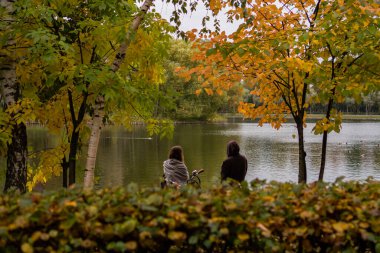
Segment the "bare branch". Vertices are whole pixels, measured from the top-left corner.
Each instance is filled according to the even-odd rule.
[[[74,109],[74,105],[73,100],[72,93],[70,89],[66,90],[68,91],[69,104],[70,112],[74,126],[75,128],[77,123],[75,112]]]
[[[289,83],[285,82],[287,81],[282,78],[284,77],[282,77],[274,70],[271,71],[282,81],[281,83],[285,88],[290,89],[290,87]]]
[[[356,61],[361,58],[364,54],[363,52],[362,54],[361,54],[352,60],[352,62],[351,62],[346,66],[350,67],[354,64],[355,64]]]
[[[313,20],[314,22],[317,18],[317,14],[318,16],[319,9],[321,2],[321,0],[318,0],[318,1],[314,10],[313,15],[314,15]]]
[[[310,25],[310,27],[314,26],[312,24],[312,20],[311,20],[307,11],[302,0],[300,2],[304,12]]]

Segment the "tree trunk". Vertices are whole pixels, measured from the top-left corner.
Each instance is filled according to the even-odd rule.
[[[91,134],[89,142],[89,148],[87,157],[85,173],[84,178],[85,183],[83,188],[90,189],[94,186],[94,172],[96,160],[98,146],[100,135],[100,131],[102,127],[102,118],[105,114],[104,109],[104,104],[105,100],[104,95],[99,95],[96,100],[97,102],[97,113],[95,113],[92,120],[91,129]],[[131,44],[132,36],[138,29],[145,15],[149,9],[153,4],[153,0],[145,0],[142,6],[141,6],[139,15],[136,15],[133,21],[129,30],[126,35],[124,43],[122,43],[116,56],[113,62],[111,67],[112,71],[117,72],[125,58],[126,53],[129,46]]]
[[[325,166],[326,159],[327,145],[327,139],[328,135],[327,131],[324,131],[323,134],[322,145],[321,162],[319,176],[318,181],[323,181]]]
[[[20,123],[13,126],[12,133],[12,143],[8,144],[7,157],[7,167],[5,184],[4,188],[4,192],[8,192],[10,191],[17,190],[22,193],[26,193],[27,173],[27,168],[26,164],[27,158],[27,138],[26,127],[24,123]]]
[[[64,157],[61,164],[62,166],[63,172],[62,177],[63,181],[63,185],[61,185],[65,188],[69,187],[68,186],[68,169],[69,165],[67,161],[66,162],[66,157]]]
[[[18,123],[12,117],[11,121],[15,123],[12,124],[12,142],[7,145],[7,167],[4,192],[7,192],[13,190],[17,190],[23,193],[26,192],[27,172],[26,159],[27,161],[27,138],[26,127],[24,123]],[[20,87],[16,75],[16,60],[14,56],[14,51],[12,48],[16,43],[10,38],[7,43],[7,51],[3,48],[0,53],[0,82],[5,102],[5,109],[17,103],[21,96]],[[11,24],[13,21],[12,14],[14,1],[10,0],[1,0],[0,5],[7,11],[7,17],[3,17],[8,23],[3,32],[7,32],[11,30]],[[16,115],[11,115],[9,116],[13,117]]]
[[[328,132],[324,130],[323,135],[322,145],[321,162],[319,176],[318,180],[320,181],[324,181],[323,180],[324,173],[326,160],[327,146],[327,142]],[[329,100],[327,109],[326,114],[326,119],[330,120],[330,116],[332,108],[333,102],[333,98],[330,98]],[[335,94],[335,87],[333,90],[333,94]]]
[[[307,177],[306,158],[306,153],[304,149],[304,130],[302,120],[296,120],[297,129],[298,135],[299,155],[299,166],[298,183],[306,183],[307,181]]]
[[[79,130],[75,129],[72,134],[70,145],[70,150],[68,160],[68,177],[69,181],[68,184],[69,186],[75,184],[75,180],[76,176],[75,174],[76,166],[76,159],[78,147],[79,139]]]
[[[92,189],[94,185],[95,173],[96,157],[98,145],[100,137],[100,133],[103,125],[104,109],[104,96],[99,96],[96,101],[93,119],[91,123],[91,134],[89,142],[87,157],[87,161],[86,166],[84,178],[84,189]]]
[[[80,125],[83,121],[86,109],[86,103],[88,96],[87,92],[82,93],[83,96],[81,104],[78,112],[78,116],[76,116],[74,104],[72,94],[70,90],[68,90],[69,105],[71,117],[71,121],[73,125],[71,134],[70,143],[69,155],[68,159],[64,158],[62,165],[63,169],[63,186],[66,187],[75,184],[76,178],[76,164],[80,133]]]
[[[63,178],[62,176],[63,182],[63,187],[66,188],[71,185],[75,184],[76,172],[75,174],[76,166],[76,159],[78,147],[79,139],[79,131],[74,128],[73,132],[72,132],[70,140],[70,144],[69,155],[67,159],[65,157],[62,162],[63,174]]]

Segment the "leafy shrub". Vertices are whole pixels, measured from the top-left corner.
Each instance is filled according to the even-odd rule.
[[[53,193],[32,193],[17,197],[3,194],[0,199],[0,252],[178,252],[309,252],[380,252],[380,182],[368,180],[364,182],[337,182],[329,184],[319,184],[303,185],[284,183],[253,181],[249,188],[246,183],[240,188],[232,188],[224,185],[205,190],[188,188],[181,191],[153,189],[140,189],[135,185],[130,185],[125,189],[103,189],[91,192],[76,190],[61,191]]]

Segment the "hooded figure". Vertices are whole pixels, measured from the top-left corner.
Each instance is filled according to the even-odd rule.
[[[244,156],[239,153],[240,149],[239,146],[236,141],[230,141],[227,145],[227,153],[228,159],[224,160],[221,168],[221,181],[225,180],[229,178],[233,179],[239,182],[242,182],[245,178],[247,171],[248,166],[247,164],[247,160]]]
[[[163,164],[164,175],[166,183],[169,185],[174,183],[179,185],[181,186],[187,183],[187,181],[189,178],[189,174],[186,166],[184,163],[183,152],[181,147],[179,146],[175,146],[173,147],[172,147],[169,153],[169,159],[165,160]]]

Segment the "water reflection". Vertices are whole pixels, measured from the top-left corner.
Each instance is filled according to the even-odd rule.
[[[256,123],[230,123],[228,124],[182,124],[176,125],[174,136],[172,140],[160,139],[156,137],[149,138],[144,130],[138,126],[131,133],[119,127],[107,127],[102,131],[96,167],[97,187],[126,185],[130,182],[136,182],[144,186],[154,185],[158,186],[162,173],[162,163],[167,157],[168,151],[172,145],[180,145],[184,148],[185,161],[190,171],[194,169],[204,168],[205,172],[202,176],[204,186],[219,183],[220,177],[220,167],[226,156],[226,145],[232,138],[240,144],[242,153],[248,158],[248,166],[247,181],[257,178],[271,180],[296,182],[298,178],[298,148],[297,139],[292,137],[297,132],[293,124],[286,124],[278,131],[274,130],[269,126],[258,127]],[[380,123],[345,123],[340,134],[333,133],[329,135],[328,144],[328,154],[326,163],[325,176],[325,181],[334,181],[337,177],[344,176],[348,179],[363,180],[370,176],[380,181]],[[305,139],[305,146],[307,154],[308,182],[317,180],[319,171],[321,146],[322,137],[313,135],[310,128],[306,128]],[[33,128],[28,131],[29,143],[35,151],[52,147],[58,143],[58,137],[52,138],[45,129]],[[84,158],[78,162],[77,182],[81,183],[83,179]],[[49,184],[53,187],[60,187],[61,179],[56,179]],[[87,154],[85,149],[82,154]],[[4,159],[0,164],[4,165]]]
[[[173,140],[145,139],[148,135],[141,129],[136,129],[133,133],[129,133],[119,128],[108,127],[102,134],[102,139],[113,138],[119,140],[111,147],[101,146],[98,164],[102,173],[99,185],[103,185],[126,184],[132,181],[145,185],[157,184],[162,174],[162,162],[166,159],[168,150],[174,145],[180,145],[184,147],[185,160],[189,170],[203,168],[207,171],[202,177],[205,184],[219,183],[220,166],[226,155],[226,145],[228,141],[233,139],[240,143],[242,153],[247,156],[249,163],[247,177],[249,181],[255,178],[283,181],[291,181],[296,182],[298,178],[298,148],[297,139],[292,137],[297,132],[293,124],[287,124],[279,131],[274,130],[268,125],[261,127],[251,123],[240,123],[238,124],[191,124],[177,125]],[[359,180],[372,176],[380,180],[380,154],[379,149],[380,123],[346,123],[340,134],[330,134],[328,144],[328,155],[326,164],[325,181],[334,181],[338,176]],[[314,181],[318,178],[320,162],[321,142],[321,136],[316,136],[310,133],[307,128],[305,145],[307,154],[308,181]],[[104,169],[107,165],[113,166],[111,174]],[[112,157],[112,162],[108,159]]]

